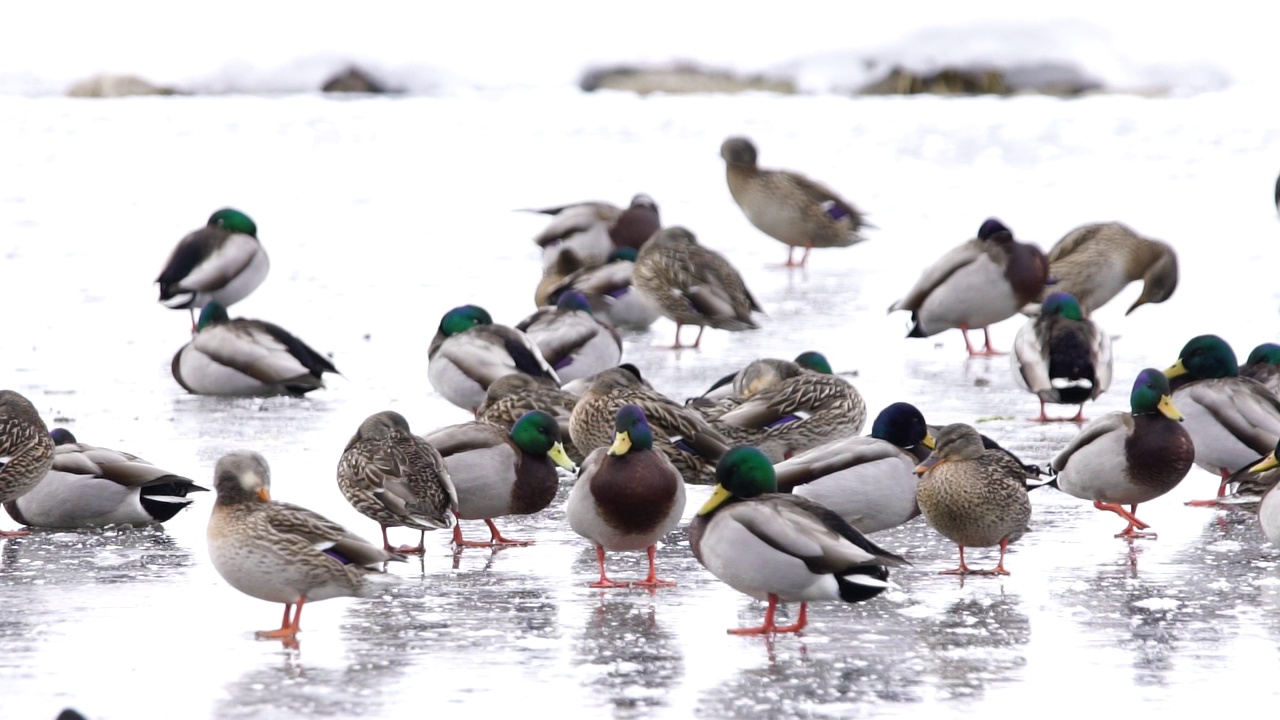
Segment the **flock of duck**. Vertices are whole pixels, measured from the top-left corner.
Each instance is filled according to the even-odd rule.
[[[376,412],[361,423],[336,462],[336,486],[356,510],[380,525],[382,543],[372,543],[307,508],[272,499],[269,463],[255,451],[232,452],[217,461],[207,543],[214,567],[231,586],[255,598],[285,605],[281,626],[259,636],[293,639],[305,604],[338,596],[365,596],[396,580],[385,564],[424,552],[426,531],[449,529],[457,547],[528,544],[503,535],[494,520],[540,512],[554,502],[565,472],[574,479],[565,509],[569,525],[596,548],[600,588],[671,585],[656,572],[655,545],[681,522],[688,484],[715,485],[688,528],[691,552],[715,577],[768,605],[762,625],[729,632],[753,634],[800,631],[811,600],[864,601],[890,587],[889,568],[910,564],[865,537],[921,516],[959,548],[957,574],[1007,574],[1004,551],[1026,531],[1033,509],[1028,491],[1046,483],[1125,519],[1124,538],[1149,536],[1136,507],[1170,492],[1195,464],[1222,477],[1218,497],[1203,503],[1257,507],[1264,534],[1279,543],[1280,346],[1261,344],[1242,368],[1225,340],[1211,335],[1192,338],[1168,370],[1144,369],[1129,383],[1130,408],[1086,423],[1046,470],[1026,464],[966,423],[932,427],[914,404],[895,402],[874,416],[869,435],[861,435],[869,413],[860,392],[817,352],[752,361],[683,403],[664,395],[624,358],[619,330],[644,330],[660,316],[676,322],[676,349],[685,325],[697,326],[696,349],[706,328],[734,331],[756,328],[759,305],[732,264],[681,226],[663,227],[655,200],[640,193],[626,209],[596,201],[540,210],[551,218],[536,241],[544,253],[534,313],[513,327],[499,324],[478,304],[445,312],[429,350],[429,380],[438,393],[476,419],[418,435],[397,411]],[[986,327],[1022,312],[1030,316],[1009,353],[1014,378],[1040,401],[1039,421],[1047,421],[1046,404],[1080,406],[1072,421],[1112,383],[1111,343],[1089,315],[1138,279],[1144,287],[1129,311],[1170,298],[1178,284],[1174,249],[1115,222],[1073,229],[1046,254],[989,218],[974,236],[932,263],[889,311],[910,311],[914,338],[960,329],[970,354],[997,354]],[[334,364],[277,324],[229,316],[227,310],[265,281],[270,264],[250,217],[227,207],[177,245],[158,279],[161,303],[192,314],[193,336],[172,359],[173,377],[189,393],[235,396],[300,395],[322,388]],[[0,499],[11,517],[26,526],[64,528],[165,522],[206,488],[131,455],[81,443],[64,429],[49,430],[26,397],[0,390]],[[721,146],[730,194],[756,228],[788,246],[787,266],[804,266],[812,249],[851,246],[870,227],[855,206],[798,173],[758,168],[754,143],[734,136]],[[649,573],[639,580],[615,580],[606,572],[606,552],[647,552]],[[998,546],[1001,558],[990,571],[968,567],[965,549]],[[783,602],[801,603],[794,624],[776,625],[775,610]],[[488,540],[464,539],[461,520],[486,522]],[[417,545],[391,545],[390,528],[418,530]],[[983,347],[971,345],[968,332],[983,329]]]

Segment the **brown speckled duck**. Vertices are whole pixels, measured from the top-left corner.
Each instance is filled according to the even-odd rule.
[[[696,412],[646,387],[633,367],[623,366],[597,374],[575,407],[570,420],[570,434],[580,450],[589,454],[594,448],[609,447],[613,441],[616,416],[619,409],[628,404],[637,405],[643,410],[654,434],[654,446],[673,463],[687,482],[694,484],[709,484],[713,479],[715,463],[728,448],[727,440]]]
[[[586,454],[578,451],[570,439],[569,423],[572,412],[578,400],[577,396],[563,390],[547,380],[539,379],[520,373],[513,373],[500,378],[490,385],[484,401],[476,411],[476,419],[499,427],[509,431],[522,416],[535,410],[546,412],[557,420],[562,441],[569,456],[575,463],[580,463]]]
[[[721,156],[725,160],[727,181],[732,197],[752,224],[763,232],[788,246],[787,267],[804,267],[813,248],[846,247],[866,240],[859,232],[869,226],[860,212],[825,186],[794,172],[760,169],[757,164],[757,148],[746,137],[729,137],[721,145]],[[804,252],[799,262],[794,262],[792,258],[795,247],[804,247]]]
[[[0,503],[6,503],[17,499],[35,488],[51,468],[55,450],[55,443],[34,405],[20,393],[10,390],[0,390]],[[0,531],[0,538],[27,535],[26,530]]]
[[[1191,468],[1195,452],[1191,437],[1181,425],[1181,416],[1173,405],[1168,380],[1158,369],[1144,369],[1137,376],[1130,397],[1131,412],[1113,412],[1092,421],[1052,460],[1057,477],[1051,483],[1070,495],[1093,502],[1096,509],[1114,512],[1130,523],[1117,537],[1155,537],[1142,531],[1149,526],[1136,517],[1136,506],[1167,493],[1179,484]],[[1131,505],[1127,512],[1121,505]]]
[[[493,522],[494,518],[535,513],[545,509],[554,499],[559,486],[555,464],[572,471],[576,469],[564,451],[556,419],[545,412],[533,411],[520,418],[509,432],[489,423],[471,422],[448,426],[428,434],[423,438],[443,456],[458,499],[458,518],[466,520],[484,520],[492,534],[488,542],[464,541],[460,523],[454,526],[453,542],[458,547],[512,545],[529,545],[532,541],[505,538]]]
[[[905,310],[911,311],[913,325],[908,336],[920,338],[932,336],[948,329],[959,328],[963,332],[967,351],[971,356],[998,354],[991,344],[986,327],[1012,316],[1029,301],[1039,297],[1049,276],[1047,258],[1037,246],[1016,241],[1011,231],[995,218],[989,218],[979,229],[977,237],[953,249],[928,268],[905,296],[891,305],[888,311]],[[983,328],[985,345],[982,351],[975,350],[968,340],[968,330]]]
[[[453,527],[458,504],[456,493],[439,452],[424,440],[413,435],[405,418],[395,411],[382,411],[364,420],[346,446],[337,466],[337,482],[342,493],[355,509],[380,525],[384,550],[407,554],[423,554],[426,531]],[[420,531],[420,543],[416,546],[391,547],[387,537],[388,527],[409,527]]]
[[[739,274],[722,255],[699,245],[693,233],[683,227],[676,226],[662,229],[640,250],[634,269],[634,286],[664,315],[676,323],[676,339],[672,347],[681,349],[680,330],[683,325],[695,325],[700,328],[692,348],[698,348],[706,326],[733,331],[739,331],[759,328],[752,318],[752,311],[762,311]]]
[[[917,488],[917,502],[924,517],[938,532],[958,545],[960,560],[959,567],[941,574],[1009,574],[1003,565],[1007,546],[1025,534],[1031,513],[1031,506],[1024,484],[1024,471],[1007,453],[985,449],[980,435],[973,427],[959,422],[942,427],[937,436],[935,450],[915,471],[922,476]],[[1001,558],[994,570],[978,571],[970,569],[965,562],[965,547],[989,547],[999,545]]]
[[[684,483],[679,472],[664,455],[653,447],[653,433],[641,408],[635,405],[624,405],[616,414],[614,440],[608,448],[596,448],[585,460],[566,505],[566,513],[572,530],[595,544],[600,576],[590,587],[609,588],[632,586],[657,587],[675,583],[657,578],[655,564],[656,543],[678,525],[686,502]],[[647,550],[650,571],[645,579],[632,582],[616,582],[606,577],[605,552]]]
[[[1143,288],[1139,297],[1125,313],[1130,313],[1143,304],[1164,302],[1176,291],[1178,279],[1178,262],[1173,248],[1166,243],[1141,236],[1123,224],[1112,222],[1084,225],[1069,232],[1052,247],[1048,254],[1050,276],[1056,280],[1055,284],[1041,292],[1041,299],[1052,291],[1068,292],[1077,297],[1088,313],[1092,313],[1114,297],[1131,282],[1142,279]]]

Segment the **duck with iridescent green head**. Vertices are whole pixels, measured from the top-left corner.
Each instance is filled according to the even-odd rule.
[[[428,377],[435,390],[451,403],[473,413],[483,403],[488,386],[499,377],[510,373],[519,372],[560,384],[559,376],[543,357],[536,344],[525,334],[511,327],[495,324],[486,309],[473,305],[465,305],[451,309],[443,316],[429,349]]]
[[[1280,344],[1272,343],[1262,343],[1252,350],[1245,363],[1240,368],[1240,375],[1256,380],[1266,386],[1274,393],[1280,394]]]
[[[232,208],[224,208],[212,213],[205,227],[186,235],[173,250],[156,282],[160,285],[159,301],[167,307],[192,310],[194,325],[194,310],[203,307],[210,301],[216,301],[227,307],[245,298],[263,282],[269,271],[269,259],[258,238],[256,224],[244,213]]]

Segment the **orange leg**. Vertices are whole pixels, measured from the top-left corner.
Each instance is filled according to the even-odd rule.
[[[460,522],[455,523],[452,541],[455,546],[460,548],[465,547],[525,546],[533,544],[533,540],[516,540],[507,538],[503,536],[491,519],[484,519],[490,530],[491,536],[490,541],[469,541],[463,539],[461,529]]]
[[[795,623],[787,626],[776,626],[774,632],[779,633],[795,633],[801,631],[807,624],[807,602],[801,602],[799,614]]]
[[[1011,575],[1004,567],[1004,561],[1008,544],[1008,537],[1002,539],[999,546],[1000,550],[1000,554],[998,564],[993,570],[987,571],[983,571],[982,574],[1005,575]]]
[[[976,572],[967,566],[965,560],[964,545],[958,545],[960,561],[958,567],[951,570],[942,571],[938,574],[949,575],[964,575],[975,574]]]
[[[759,635],[777,632],[775,621],[775,615],[778,599],[776,595],[768,594],[768,605],[763,624],[757,627],[739,628],[728,629],[727,633],[735,635]]]
[[[281,628],[277,630],[259,631],[255,634],[257,638],[266,639],[272,639],[293,638],[300,630],[300,617],[303,606],[306,600],[306,597],[300,597],[296,606],[296,610],[293,615],[292,620],[290,620],[290,605],[286,604]]]
[[[24,537],[30,534],[29,530],[21,529],[20,530],[6,531],[0,531],[0,538],[20,537]]]
[[[651,545],[647,549],[649,564],[649,571],[647,576],[644,580],[630,583],[635,586],[654,588],[662,586],[676,586],[675,582],[656,578],[656,571],[655,561],[656,551],[656,546]]]
[[[600,580],[589,584],[589,587],[606,589],[613,588],[625,588],[631,584],[625,581],[619,582],[612,581],[607,577],[605,567],[605,552],[602,546],[596,544],[596,551],[600,573]]]
[[[1225,496],[1229,478],[1232,474],[1226,470],[1220,470],[1221,479],[1216,498],[1205,500],[1194,500],[1184,503],[1188,506],[1199,507],[1217,507],[1219,504],[1218,500]]]
[[[1137,531],[1149,529],[1148,524],[1136,518],[1136,510],[1137,504],[1132,504],[1128,512],[1119,503],[1105,503],[1101,501],[1095,501],[1094,505],[1097,509],[1116,513],[1127,521],[1128,525],[1124,531],[1115,535],[1115,537],[1134,538],[1156,538],[1156,533],[1147,533]]]

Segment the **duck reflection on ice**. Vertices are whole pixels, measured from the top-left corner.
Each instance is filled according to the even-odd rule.
[[[588,617],[579,641],[575,645],[574,665],[586,685],[599,695],[602,702],[613,707],[615,717],[650,716],[646,708],[664,706],[670,689],[679,683],[685,674],[684,660],[679,643],[670,631],[663,628],[659,619],[662,593],[637,592],[622,594],[601,592],[599,604]]]

